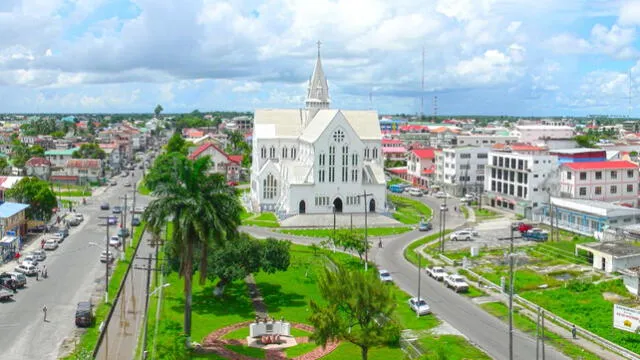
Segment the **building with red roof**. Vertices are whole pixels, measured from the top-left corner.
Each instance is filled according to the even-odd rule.
[[[435,158],[435,149],[431,148],[419,148],[417,149],[412,149],[407,156],[407,180],[411,181],[416,187],[429,188],[435,171],[435,166],[434,162]]]
[[[189,155],[189,159],[194,160],[205,156],[209,156],[211,160],[211,172],[220,173],[226,175],[227,181],[234,182],[238,182],[240,179],[240,173],[242,166],[243,155],[229,155],[213,143],[209,142],[198,147]]]
[[[638,165],[628,161],[599,161],[595,162],[579,162],[565,163],[560,166],[560,191],[563,196],[578,199],[586,199],[603,201],[627,206],[636,207],[640,205],[638,201],[639,190],[638,181],[639,183]]]
[[[25,164],[26,176],[34,176],[39,178],[43,180],[49,180],[51,173],[51,165],[52,165],[50,161],[44,158],[40,157],[31,157]]]

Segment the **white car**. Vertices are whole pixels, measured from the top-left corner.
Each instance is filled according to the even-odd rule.
[[[436,199],[437,198],[446,198],[449,196],[444,192],[440,191],[435,194]]]
[[[28,276],[32,276],[36,275],[38,271],[37,267],[31,264],[21,264],[14,268],[15,271],[23,274]]]
[[[410,188],[408,191],[409,195],[416,197],[419,197],[423,195],[422,191],[418,189],[414,188]]]
[[[379,270],[379,277],[382,282],[392,282],[393,280],[391,274],[386,270],[383,269]]]
[[[409,298],[408,303],[412,311],[416,313],[421,316],[422,315],[426,315],[431,313],[430,307],[429,306],[424,299],[421,298],[419,299],[415,297],[410,299]]]
[[[36,250],[30,253],[30,254],[34,256],[38,261],[42,261],[46,260],[46,252],[42,250]]]
[[[466,230],[455,231],[450,237],[450,240],[454,241],[463,240],[467,241],[471,241],[474,235],[472,231]]]
[[[56,233],[49,236],[49,239],[52,239],[60,243],[64,241],[64,237],[63,234],[59,233]]]
[[[26,254],[28,255],[23,256],[21,262],[23,264],[30,264],[36,266],[38,265],[38,261],[35,255],[31,254]]]
[[[58,241],[54,239],[48,239],[45,243],[43,248],[45,249],[43,250],[56,250],[58,247]]]
[[[109,240],[109,245],[114,247],[118,247],[120,246],[122,242],[119,236],[115,235],[113,235]]]
[[[468,285],[463,277],[459,275],[455,274],[451,274],[445,278],[444,283],[447,288],[450,288],[457,292],[467,292],[469,289],[469,285]]]
[[[104,263],[108,262],[112,262],[114,259],[114,252],[112,251],[108,252],[103,250],[100,256],[100,262]]]
[[[136,214],[140,214],[144,212],[146,207],[138,206],[131,210],[131,213]]]

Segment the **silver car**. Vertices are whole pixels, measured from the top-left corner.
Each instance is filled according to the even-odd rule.
[[[429,306],[424,299],[421,298],[419,299],[415,297],[410,299],[409,298],[408,303],[412,311],[416,313],[420,316],[422,315],[426,315],[431,313],[431,311]]]

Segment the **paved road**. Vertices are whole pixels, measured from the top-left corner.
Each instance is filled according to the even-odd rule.
[[[422,273],[421,282],[421,295],[431,306],[434,313],[459,331],[473,343],[495,359],[508,359],[508,326],[501,321],[485,312],[469,299],[453,292]],[[417,268],[404,259],[404,249],[412,242],[424,236],[424,232],[412,231],[397,237],[385,239],[383,249],[373,248],[370,258],[380,266],[390,271],[396,284],[410,294],[417,295],[418,279]],[[522,360],[535,359],[535,339],[517,330],[514,334],[514,359]],[[450,209],[446,220],[448,229],[462,225],[465,221],[461,213],[450,211],[456,202],[447,199]],[[245,227],[241,229],[259,237],[266,237],[275,235],[270,230],[250,227]],[[546,346],[546,358],[551,360],[568,358],[550,346]],[[442,201],[429,196],[417,198],[427,204],[433,209],[439,209]],[[312,239],[278,234],[278,238],[286,238],[295,242],[308,244],[314,241]],[[434,230],[428,233],[437,231],[439,220],[439,211],[435,210],[433,220]]]
[[[104,226],[99,226],[99,216],[107,215],[107,211],[98,210],[100,203],[106,201],[115,204],[123,202],[118,198],[133,189],[122,186],[126,182],[132,182],[136,179],[130,177],[126,179],[117,177],[118,185],[110,187],[101,194],[88,199],[87,206],[78,206],[78,212],[84,213],[85,219],[80,226],[71,228],[70,235],[57,250],[49,253],[45,263],[50,278],[37,281],[33,278],[29,278],[27,287],[15,294],[15,302],[0,303],[0,359],[56,359],[60,346],[65,338],[71,336],[76,330],[74,318],[76,302],[89,300],[97,285],[103,280],[105,266],[98,261],[102,248],[89,243],[104,243],[105,235]],[[42,308],[45,304],[48,309],[48,322],[44,322]],[[140,176],[141,171],[136,169],[136,176]]]

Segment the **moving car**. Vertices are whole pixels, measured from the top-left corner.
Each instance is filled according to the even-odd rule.
[[[100,256],[100,262],[105,263],[110,262],[108,263],[113,262],[114,258],[114,252],[112,251],[108,252],[103,250]]]
[[[138,217],[134,217],[132,220],[132,224],[133,226],[137,226],[140,225],[141,222],[139,218]]]
[[[103,210],[109,210],[110,208],[110,207],[109,203],[103,203],[100,205],[100,209]]]
[[[418,189],[414,188],[410,188],[408,192],[410,196],[419,197],[423,195],[422,191]]]
[[[538,228],[534,228],[529,230],[522,233],[522,238],[525,240],[536,241],[540,241],[542,242],[548,240],[548,232]]]
[[[461,230],[455,232],[450,236],[450,240],[454,241],[463,240],[467,241],[471,241],[473,236],[474,236],[473,232],[468,230]]]
[[[117,235],[122,238],[125,238],[129,236],[130,234],[129,229],[125,227],[121,227],[118,231]]]
[[[421,231],[428,231],[432,229],[432,224],[429,222],[420,222],[419,227],[418,225],[418,230]]]
[[[117,185],[117,181],[114,180],[110,182],[111,187],[112,186],[116,186]]]
[[[469,289],[469,285],[468,285],[463,277],[459,275],[455,274],[451,274],[444,279],[444,283],[447,288],[450,288],[457,292],[467,292]]]
[[[122,213],[122,207],[120,206],[114,206],[112,210],[113,215],[114,214],[118,214]]]
[[[21,264],[17,266],[16,266],[14,270],[27,276],[34,276],[38,273],[38,269],[35,265],[29,264]]]
[[[122,243],[122,242],[119,236],[115,235],[114,235],[110,237],[109,241],[109,245],[115,247],[119,247]]]
[[[76,326],[81,327],[88,327],[92,325],[93,319],[93,308],[92,303],[88,301],[78,302],[75,315],[75,322]]]
[[[133,185],[129,182],[128,182],[124,184],[124,187],[130,187]]]
[[[435,194],[436,199],[437,198],[446,198],[448,197],[446,193],[441,191],[440,191]]]
[[[110,225],[116,225],[118,221],[116,216],[109,216],[107,220],[107,223]]]
[[[140,214],[144,212],[145,211],[145,207],[141,206],[137,206],[131,210],[131,213],[136,214]]]
[[[420,298],[413,297],[408,300],[408,303],[412,311],[416,313],[420,316],[422,315],[426,315],[431,313],[430,307],[429,306],[424,299]]]
[[[56,250],[58,247],[58,241],[55,239],[47,239],[45,243],[43,248],[45,249],[43,250]]]
[[[393,281],[392,277],[388,271],[383,269],[380,269],[379,272],[379,277],[382,282],[391,282]]]

